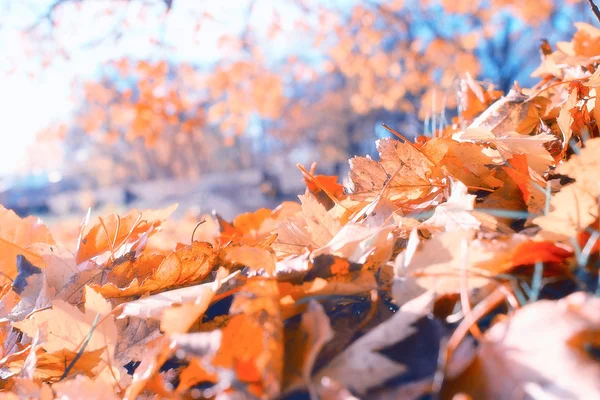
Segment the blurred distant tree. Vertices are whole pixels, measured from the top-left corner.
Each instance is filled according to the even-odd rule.
[[[268,141],[276,140],[286,148],[308,143],[315,151],[313,158],[334,164],[366,149],[365,140],[371,142],[381,121],[390,124],[410,138],[423,132],[433,134],[456,115],[459,105],[459,81],[465,74],[494,83],[499,89],[508,90],[515,79],[525,80],[538,61],[529,58],[537,39],[547,38],[554,42],[571,34],[573,20],[589,19],[586,1],[578,0],[540,0],[535,2],[510,0],[397,0],[343,1],[289,0],[276,6],[267,1],[249,0],[240,2],[243,17],[239,29],[217,38],[223,55],[208,65],[191,61],[176,61],[159,30],[152,39],[160,50],[153,58],[116,57],[103,69],[98,80],[80,82],[75,86],[83,100],[67,137],[88,133],[89,139],[78,144],[101,144],[114,163],[135,179],[149,179],[166,176],[193,176],[211,168],[213,160],[236,168],[249,164],[249,151],[268,151]],[[139,26],[153,26],[174,16],[185,2],[165,0],[126,1],[54,0],[26,33],[42,42],[51,42],[54,53],[69,58],[69,50],[59,45],[63,29],[77,30],[77,22],[71,18],[87,9],[97,12],[110,28],[98,31],[86,46],[102,46],[106,41],[123,40],[125,33]],[[208,1],[192,15],[194,33],[202,31],[205,21],[213,19]],[[232,150],[229,154],[217,151],[220,139]],[[250,134],[250,142],[236,139]]]

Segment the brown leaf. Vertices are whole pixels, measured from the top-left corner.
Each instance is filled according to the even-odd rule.
[[[97,285],[92,286],[105,297],[124,297],[143,294],[160,290],[164,290],[183,285],[188,285],[202,281],[212,271],[213,265],[218,256],[218,251],[216,251],[210,243],[202,242],[194,242],[193,244],[184,246],[173,252],[169,255],[148,275],[148,271],[141,271],[143,274],[140,278],[136,277],[126,286],[120,288],[113,283],[109,282],[101,286]]]
[[[515,312],[513,316],[495,325],[485,334],[483,340],[479,343],[477,357],[472,365],[461,375],[446,382],[444,389],[444,397],[449,398],[455,393],[463,392],[474,398],[510,399],[519,398],[595,398],[600,396],[600,365],[587,350],[597,347],[600,342],[600,299],[588,294],[579,292],[557,301],[543,300],[530,304]]]
[[[238,272],[228,275],[224,268],[220,268],[217,274],[215,281],[165,292],[160,293],[124,304],[120,317],[156,318],[161,320],[161,331],[168,333],[183,333],[187,332],[195,321],[202,316],[210,304],[221,285],[237,274]]]
[[[76,256],[77,265],[89,259],[98,258],[98,263],[103,263],[107,252],[116,257],[123,255],[117,250],[122,250],[128,244],[134,243],[141,239],[143,235],[152,235],[156,230],[177,207],[176,204],[165,209],[154,211],[152,210],[140,211],[133,209],[127,215],[120,217],[115,214],[108,216],[89,229],[83,236],[79,244]],[[122,253],[127,253],[128,249]]]
[[[58,398],[67,398],[70,400],[118,400],[120,397],[113,393],[113,388],[100,381],[94,381],[88,377],[80,375],[72,379],[56,383],[52,387]]]
[[[399,375],[406,371],[406,367],[391,360],[377,351],[397,343],[416,332],[415,328],[410,326],[415,322],[430,312],[433,298],[432,293],[426,293],[406,304],[388,320],[384,322],[351,344],[347,349],[330,361],[328,365],[318,372],[315,378],[316,383],[326,377],[337,381],[360,394],[364,394],[370,389],[382,384],[388,379]]]
[[[426,156],[414,147],[410,145],[391,138],[385,138],[377,141],[377,146],[380,156],[380,163],[366,157],[355,157],[350,160],[349,187],[355,199],[372,199],[376,197],[390,179],[389,188],[391,198],[405,200],[417,198],[430,188],[431,184],[430,180],[432,163]]]
[[[468,289],[478,288],[491,282],[487,276],[494,276],[513,267],[510,261],[511,250],[526,240],[525,237],[515,235],[492,240],[474,239],[473,231],[458,231],[438,234],[431,239],[424,242],[414,255],[401,253],[398,257],[408,260],[397,264],[406,266],[398,271],[403,279],[407,277],[416,277],[418,284],[424,288],[434,290],[439,294],[456,293],[460,292],[463,282]]]
[[[110,362],[113,358],[117,340],[117,329],[114,319],[110,314],[112,310],[111,305],[101,296],[88,287],[85,292],[85,314],[75,307],[61,300],[52,300],[52,309],[43,310],[33,314],[30,318],[22,321],[14,322],[13,326],[33,338],[39,332],[41,339],[41,347],[49,353],[56,353],[64,350],[75,353],[80,351],[80,346],[86,341],[85,352],[91,352],[102,349],[102,359],[107,363],[98,370],[94,371],[95,374],[105,374],[118,377],[119,372],[106,370],[113,368]],[[93,331],[88,341],[86,337]]]
[[[1,247],[0,256],[0,283],[4,284],[15,278],[17,273],[16,263],[17,255],[24,255],[33,265],[44,268],[45,264],[41,256],[33,250],[28,249],[29,246],[38,242],[50,244],[54,244],[54,241],[47,227],[41,223],[39,219],[33,217],[29,217],[22,219],[15,214],[12,210],[9,210],[0,205],[0,243]]]
[[[331,327],[330,322],[321,305],[315,301],[311,301],[306,312],[302,314],[301,330],[296,332],[293,338],[287,338],[286,343],[286,358],[284,374],[286,385],[288,391],[293,390],[305,385],[309,390],[312,399],[316,400],[318,397],[311,378],[313,369],[317,356],[325,344],[334,338],[334,333]]]
[[[276,282],[272,280],[255,278],[249,280],[240,292],[236,294],[230,309],[231,318],[223,330],[220,351],[214,356],[213,366],[230,369],[236,373],[237,379],[251,386],[250,391],[256,390],[255,394],[269,398],[277,396],[281,389],[283,374],[283,326],[279,304],[279,290]]]

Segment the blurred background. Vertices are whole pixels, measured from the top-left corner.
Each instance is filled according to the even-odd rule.
[[[308,167],[316,160],[316,173],[345,176],[349,156],[375,153],[374,140],[389,135],[380,125],[384,122],[408,137],[430,134],[453,121],[461,104],[461,79],[467,76],[506,92],[516,79],[524,88],[536,80],[530,76],[540,61],[539,48],[542,38],[552,43],[572,38],[575,21],[591,22],[593,15],[586,0],[205,0],[0,0],[0,203],[21,213],[52,216],[81,215],[90,207],[115,206],[145,208],[180,202],[180,210],[194,208],[206,213],[214,208],[226,218],[264,206],[269,207],[302,191],[304,184],[296,162]]]

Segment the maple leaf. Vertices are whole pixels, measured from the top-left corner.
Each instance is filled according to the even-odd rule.
[[[42,338],[40,346],[50,354],[62,351],[78,352],[82,343],[86,342],[85,353],[100,350],[104,352],[102,358],[106,361],[108,368],[112,368],[110,362],[113,358],[117,339],[117,329],[114,319],[110,314],[112,310],[111,305],[101,296],[88,287],[85,292],[85,313],[75,307],[61,300],[52,300],[52,309],[43,310],[33,314],[27,319],[13,323],[13,326],[33,338],[39,332]],[[118,371],[111,371],[111,374],[118,373]],[[97,327],[98,321],[102,321]],[[91,337],[87,338],[91,331]],[[99,373],[104,371],[95,371]]]
[[[598,216],[598,196],[600,196],[600,186],[597,179],[600,168],[597,161],[597,155],[600,148],[600,138],[586,140],[586,147],[581,150],[580,154],[573,157],[566,163],[559,165],[556,171],[574,177],[576,182],[563,187],[560,192],[552,196],[550,203],[552,209],[549,214],[536,218],[532,221],[542,228],[544,234],[556,239],[565,240],[576,235],[595,221]]]
[[[226,269],[222,268],[217,271],[215,281],[193,286],[163,292],[124,304],[119,318],[129,317],[146,318],[156,318],[161,319],[161,331],[168,333],[186,333],[191,326],[207,309],[216,293],[223,284],[235,276],[238,272],[228,275]]]
[[[281,389],[283,374],[283,325],[279,303],[279,290],[276,282],[271,279],[249,279],[241,291],[236,294],[230,309],[231,317],[222,331],[221,345],[213,360],[213,366],[232,370],[236,373],[237,379],[249,385],[249,391],[256,390],[256,395],[271,398],[279,394]]]
[[[82,237],[78,245],[76,256],[77,265],[91,259],[97,259],[96,261],[101,264],[110,256],[118,257],[130,250],[131,245],[141,239],[144,235],[148,236],[156,232],[156,230],[173,211],[177,208],[177,204],[162,210],[155,211],[151,210],[142,211],[132,210],[126,215],[121,217],[115,214],[109,216],[99,222],[84,233],[82,231]]]
[[[100,381],[94,381],[88,377],[79,375],[72,379],[56,383],[57,384],[52,385],[52,389],[56,394],[58,398],[67,398],[73,400],[82,400],[86,399],[93,400],[116,400],[120,398],[112,392],[112,387]]]
[[[370,227],[360,224],[354,223],[350,223],[345,225],[331,241],[324,246],[312,252],[312,257],[316,257],[322,254],[329,254],[345,258],[354,263],[366,264],[370,267],[374,267],[387,261],[391,255],[394,238],[392,234],[394,227],[389,225],[381,227]]]
[[[311,175],[310,178],[305,174],[303,174],[308,193],[315,197],[319,202],[329,209],[335,205],[335,199],[340,200],[345,197],[344,190],[344,186],[338,183],[338,176],[318,175]],[[333,200],[330,196],[334,196]]]
[[[256,247],[235,247],[227,251],[226,260],[232,262],[244,265],[244,266],[248,267],[254,271],[263,272],[268,276],[273,276],[276,268],[276,257],[270,252],[268,250]]]
[[[349,186],[354,198],[371,198],[377,195],[391,179],[388,186],[391,198],[414,199],[423,194],[431,185],[430,179],[432,162],[422,153],[410,144],[401,142],[390,138],[384,138],[376,142],[380,158],[380,162],[375,161],[368,157],[355,157],[350,160]]]
[[[323,308],[320,304],[313,300],[309,304],[306,312],[302,313],[301,329],[293,333],[291,338],[286,336],[286,358],[284,374],[284,379],[287,383],[287,391],[292,391],[304,385],[308,387],[311,395],[311,399],[318,400],[317,389],[313,384],[311,378],[314,365],[317,357],[323,346],[334,338],[334,333],[331,327],[330,322]]]
[[[516,397],[523,398],[594,398],[600,396],[600,366],[587,349],[597,345],[600,338],[600,299],[588,294],[579,292],[557,301],[543,300],[527,305],[506,320],[496,324],[487,332],[479,343],[476,358],[470,366],[459,376],[445,382],[444,396],[452,397],[452,393],[462,392],[474,398],[512,399]]]
[[[443,226],[445,230],[449,232],[459,230],[465,230],[476,229],[481,226],[481,222],[468,211],[474,210],[475,195],[469,195],[467,187],[461,181],[452,181],[451,186],[451,193],[447,201],[437,206],[433,216],[423,223],[428,224]]]
[[[311,196],[299,196],[302,206],[303,216],[306,222],[307,230],[313,241],[317,246],[322,246],[328,242],[338,233],[341,228],[341,224],[326,210],[324,206],[317,202],[315,198]]]
[[[475,117],[487,108],[490,104],[501,96],[502,92],[497,90],[493,90],[493,86],[491,86],[486,90],[467,73],[466,77],[460,81],[460,86],[461,90],[460,97],[461,116],[469,120]]]
[[[415,278],[418,285],[426,289],[434,290],[441,294],[458,293],[463,286],[468,290],[481,287],[490,283],[490,278],[508,271],[517,266],[532,264],[536,262],[561,262],[573,253],[567,250],[554,245],[547,247],[546,242],[529,241],[524,235],[501,236],[493,240],[475,239],[472,231],[443,232],[426,241],[419,248],[413,243],[419,239],[412,236],[407,252],[398,255],[396,272],[400,285],[408,279]],[[524,250],[530,253],[523,254]]]
[[[84,374],[90,376],[94,376],[100,367],[102,369],[102,354],[106,351],[103,348],[92,351],[86,351],[81,354],[77,352],[65,349],[50,353],[40,348],[35,350],[36,360],[35,369],[33,373],[32,379],[46,381],[56,381],[61,379],[67,371],[67,366],[72,365],[69,376],[74,376],[80,374]],[[14,374],[22,371],[26,361],[26,354],[21,354],[17,353],[0,360],[0,364]]]
[[[11,279],[15,279],[17,272],[17,267],[16,265],[17,255],[24,255],[34,265],[38,267],[44,267],[44,262],[41,256],[33,250],[28,249],[29,246],[38,242],[50,244],[54,244],[54,241],[47,227],[41,223],[39,219],[33,217],[29,217],[22,219],[15,214],[12,210],[9,210],[0,205],[0,243],[2,246],[0,253],[0,270],[2,273],[0,279],[0,284],[4,284]]]
[[[576,156],[570,158],[568,162],[560,164],[556,169],[556,172],[567,175],[575,179],[577,184],[586,188],[594,196],[600,195],[600,183],[598,182],[597,175],[600,171],[600,163],[597,157],[600,151],[600,138],[596,138],[585,141],[584,146]]]
[[[528,158],[529,166],[539,174],[543,174],[554,161],[552,157],[543,146],[546,143],[555,139],[554,135],[546,134],[540,134],[532,136],[525,136],[514,132],[506,131],[500,134],[496,134],[488,130],[479,128],[470,128],[466,130],[453,135],[453,139],[459,141],[469,141],[475,143],[489,143],[494,145],[496,150],[490,151],[490,155],[496,154],[498,163],[519,154],[525,154]]]
[[[161,261],[155,269],[151,270],[135,271],[144,274],[139,277],[134,277],[125,287],[120,287],[111,282],[100,285],[93,285],[94,289],[106,297],[126,297],[160,290],[164,290],[183,285],[188,285],[202,280],[209,275],[218,256],[218,252],[210,243],[202,242],[194,242],[193,244],[184,246],[174,251]]]
[[[468,186],[474,186],[492,189],[502,185],[502,181],[494,177],[494,170],[489,167],[497,163],[489,154],[486,154],[486,149],[478,144],[467,142],[460,142],[446,138],[433,138],[424,145],[422,150],[436,165],[433,174],[440,179],[449,175],[459,180]]]
[[[410,326],[428,313],[432,304],[433,297],[431,293],[427,293],[407,303],[388,320],[382,323],[353,343],[346,349],[332,360],[321,370],[316,375],[315,382],[319,382],[326,377],[337,381],[363,395],[371,388],[375,387],[394,377],[402,374],[407,370],[406,366],[395,362],[378,352],[379,350],[397,343],[418,331]]]
[[[331,240],[340,230],[342,226],[338,218],[335,218],[335,209],[328,210],[313,197],[309,195],[305,196],[299,196],[302,204],[302,208],[297,214],[290,217],[277,226],[276,230],[277,236],[274,249],[278,255],[285,254],[301,254],[307,249],[314,250],[324,245]]]

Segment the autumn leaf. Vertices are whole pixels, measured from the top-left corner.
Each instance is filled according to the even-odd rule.
[[[318,246],[326,245],[341,229],[341,224],[312,196],[299,196],[302,206],[303,216],[306,222],[306,228],[313,242]]]
[[[72,365],[70,372],[71,376],[82,374],[89,376],[95,376],[95,372],[100,367],[103,360],[102,355],[106,349],[99,349],[92,351],[86,351],[78,357],[78,352],[65,349],[50,353],[41,349],[36,349],[36,361],[33,379],[38,380],[54,382],[59,380],[67,371],[67,366]],[[26,357],[19,357],[19,354],[15,354],[10,357],[6,357],[2,360],[0,360],[0,364],[12,374],[16,374],[22,371]]]
[[[527,156],[528,162],[530,167],[539,174],[543,174],[554,161],[552,157],[543,146],[546,143],[555,139],[554,135],[546,134],[540,134],[532,136],[526,136],[510,131],[499,134],[492,133],[491,131],[479,128],[470,128],[462,132],[452,135],[454,139],[461,142],[465,141],[484,144],[488,143],[495,145],[495,150],[489,152],[495,156],[498,163],[519,154],[523,154]]]
[[[485,91],[482,86],[473,79],[470,74],[467,74],[465,78],[460,80],[460,85],[461,91],[460,95],[461,115],[464,119],[471,120],[486,109],[494,101],[502,95],[502,91],[494,90],[493,86],[489,87]]]
[[[253,271],[260,272],[264,271],[267,276],[273,276],[276,268],[276,257],[270,252],[268,250],[256,247],[234,247],[228,251],[225,260],[231,262],[241,264],[252,269]]]
[[[321,305],[315,301],[311,301],[306,312],[302,314],[301,330],[297,331],[293,337],[286,337],[286,359],[284,372],[284,376],[286,383],[287,391],[294,390],[303,385],[307,386],[311,395],[311,399],[318,399],[317,390],[311,379],[313,369],[317,356],[325,344],[334,338],[334,333],[331,327],[330,322]]]
[[[249,386],[249,390],[259,396],[272,397],[278,395],[281,390],[283,375],[283,326],[279,304],[279,292],[276,282],[266,279],[249,279],[243,290],[236,294],[230,309],[231,317],[222,331],[221,347],[213,359],[213,366],[233,370],[239,380]]]
[[[391,198],[411,199],[417,198],[431,186],[430,179],[432,162],[416,148],[408,144],[389,138],[377,140],[377,147],[380,157],[379,163],[367,157],[355,157],[350,160],[349,187],[354,198],[368,198],[376,196],[383,188],[390,178],[389,189]]]
[[[460,376],[450,379],[444,386],[444,395],[451,397],[453,393],[462,392],[474,398],[486,398],[511,399],[516,397],[535,398],[587,398],[600,396],[600,388],[598,384],[600,376],[600,367],[588,350],[598,344],[600,328],[599,310],[600,300],[582,292],[578,292],[558,301],[543,300],[526,306],[516,312],[510,319],[495,324],[486,334],[479,344],[476,359]]]
[[[379,350],[397,343],[416,332],[415,328],[411,326],[420,318],[424,317],[429,311],[433,297],[429,292],[406,304],[393,316],[353,343],[343,352],[332,360],[321,370],[316,375],[315,382],[319,382],[326,377],[337,381],[363,395],[369,390],[406,371],[406,367],[393,361],[378,352]],[[365,371],[369,371],[368,375]]]
[[[100,381],[94,381],[88,377],[79,375],[72,379],[57,383],[52,386],[53,390],[59,398],[66,398],[76,400],[90,399],[91,400],[116,400],[120,398],[112,392],[112,387],[105,384]]]
[[[544,242],[528,241],[524,235],[501,236],[492,240],[477,239],[472,231],[459,231],[438,234],[431,239],[424,241],[420,247],[412,246],[409,254],[400,253],[396,262],[400,267],[396,272],[400,281],[415,278],[418,285],[426,289],[434,290],[439,294],[459,293],[462,287],[468,290],[488,285],[493,277],[506,272],[517,266],[532,264],[539,262],[561,262],[571,255],[570,251],[553,245],[549,246]]]
[[[324,246],[312,252],[312,257],[316,257],[323,254],[330,254],[336,256],[345,258],[354,263],[365,264],[371,268],[379,266],[391,257],[393,242],[394,240],[393,235],[394,227],[389,225],[381,227],[371,227],[354,223],[349,223],[344,226],[331,241]]]
[[[447,201],[437,206],[433,216],[424,222],[426,224],[441,226],[448,232],[463,230],[477,229],[481,226],[481,222],[468,211],[474,210],[475,195],[469,195],[467,187],[461,181],[452,181],[451,189],[451,193]]]
[[[17,255],[23,255],[34,265],[41,267],[45,266],[44,262],[41,256],[33,250],[28,249],[30,245],[40,242],[54,245],[54,241],[47,227],[41,223],[39,219],[33,217],[29,217],[22,219],[16,215],[13,211],[0,206],[0,242],[2,249],[0,252],[0,269],[2,276],[0,279],[0,283],[6,283],[7,279],[15,279],[17,272],[16,263]]]
[[[75,307],[61,300],[53,300],[51,309],[43,310],[33,314],[30,318],[13,323],[15,327],[32,338],[39,332],[41,339],[41,347],[50,355],[56,355],[63,351],[75,354],[80,351],[90,352],[99,351],[102,360],[106,363],[93,371],[95,377],[103,375],[108,379],[119,375],[119,371],[113,368],[110,362],[113,358],[117,339],[117,328],[111,315],[112,307],[105,299],[88,287],[85,292],[85,312],[81,312]],[[86,343],[85,350],[79,347]],[[39,358],[36,368],[40,369]]]
[[[550,203],[551,211],[546,215],[536,218],[532,221],[543,229],[542,234],[555,239],[566,240],[570,237],[574,237],[595,221],[598,216],[598,196],[600,196],[600,187],[597,182],[598,170],[597,157],[600,139],[592,139],[587,141],[586,148],[582,149],[579,155],[574,156],[566,163],[559,165],[557,171],[572,176],[576,182],[563,187],[560,192],[552,196]]]
[[[455,140],[444,138],[433,138],[423,146],[422,151],[437,165],[434,168],[434,175],[441,179],[449,175],[459,180],[468,186],[474,186],[492,189],[496,188],[502,185],[502,181],[494,177],[494,171],[490,166],[498,163],[488,154],[486,154],[486,149],[478,144],[467,142],[460,142]]]
[[[128,303],[124,303],[119,318],[129,317],[144,318],[155,318],[161,320],[161,331],[168,333],[186,333],[191,326],[207,309],[221,285],[235,276],[238,272],[228,275],[224,268],[220,268],[217,272],[215,281],[193,286],[167,291],[139,299]]]
[[[163,290],[199,282],[211,272],[214,263],[218,256],[218,252],[210,243],[202,242],[194,242],[193,244],[184,246],[174,251],[160,262],[156,268],[150,271],[145,270],[137,271],[143,274],[139,277],[134,277],[126,286],[120,287],[111,282],[100,285],[93,285],[94,289],[106,297],[125,297]]]
[[[469,125],[468,129],[481,129],[489,131],[495,134],[502,134],[506,132],[517,131],[524,134],[529,134],[536,124],[539,124],[539,117],[547,103],[546,99],[539,97],[533,101],[521,92],[515,89],[511,89],[507,95],[503,96],[489,107],[481,114]],[[526,131],[519,131],[519,127],[524,130]]]
[[[168,208],[162,210],[152,211],[153,210],[143,211],[131,210],[127,215],[120,217],[115,214],[111,215],[104,219],[101,218],[99,222],[88,230],[83,235],[78,247],[76,255],[76,261],[78,265],[84,261],[98,258],[98,263],[103,263],[106,259],[99,258],[107,253],[111,256],[116,257],[120,256],[128,251],[127,246],[141,239],[143,235],[152,235],[162,223],[177,207],[176,204]]]

